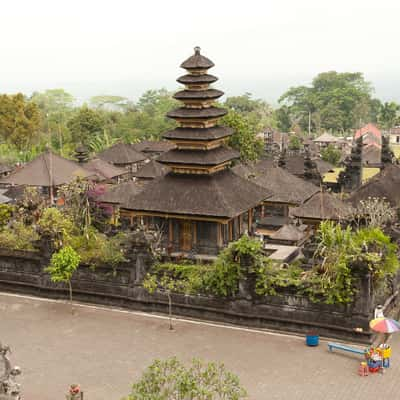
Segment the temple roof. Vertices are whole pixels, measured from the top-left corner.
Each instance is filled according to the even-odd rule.
[[[147,158],[143,153],[138,152],[129,144],[122,143],[118,143],[96,155],[101,159],[113,164],[118,165],[133,164],[138,162],[143,161]]]
[[[182,84],[210,84],[215,82],[219,79],[213,75],[208,74],[196,75],[189,74],[181,76],[177,80],[178,82]]]
[[[212,106],[205,108],[189,108],[181,107],[173,110],[167,113],[167,116],[170,118],[197,119],[207,119],[218,118],[223,116],[227,114],[227,110]]]
[[[327,132],[324,133],[312,141],[317,143],[319,142],[322,143],[335,143],[339,141],[339,138],[334,136],[331,134]]]
[[[300,241],[305,238],[307,234],[304,230],[299,227],[292,224],[284,224],[280,229],[275,232],[274,232],[269,235],[271,239],[276,240],[294,241],[296,242]]]
[[[163,176],[170,171],[169,167],[158,162],[154,160],[151,160],[151,161],[147,163],[141,168],[136,172],[135,171],[132,175],[137,178],[142,179],[154,179]]]
[[[328,192],[319,192],[314,195],[306,202],[302,205],[291,210],[290,215],[300,218],[323,220],[339,220],[348,218],[354,214],[354,208],[349,204],[339,199],[330,193]]]
[[[56,186],[71,182],[78,177],[84,178],[95,175],[92,172],[87,170],[75,162],[64,158],[50,151],[46,151],[30,162],[25,165],[21,168],[15,171],[8,176],[0,180],[1,183],[16,185],[39,186],[45,187]]]
[[[248,166],[241,164],[233,167],[233,171],[239,175],[262,187],[267,188],[273,193],[268,199],[269,202],[276,202],[294,204],[302,204],[320,190],[318,187],[313,184],[291,174],[282,168],[273,165],[267,161],[262,161],[252,166]]]
[[[360,200],[366,200],[371,197],[385,198],[393,207],[399,207],[400,201],[400,166],[396,165],[388,165],[378,174],[373,177],[355,191],[351,195],[348,201],[355,206],[357,206]]]
[[[204,90],[182,90],[175,93],[173,97],[178,100],[190,100],[192,99],[197,100],[201,100],[216,99],[224,95],[224,92],[221,91],[216,89],[208,89]]]
[[[164,140],[154,141],[144,140],[140,142],[132,144],[131,146],[138,152],[147,153],[162,153],[172,149],[176,147],[175,146],[174,144],[168,141]]]
[[[167,139],[186,140],[204,141],[220,139],[228,136],[232,135],[233,131],[231,128],[222,126],[215,126],[208,128],[187,128],[179,127],[172,130],[164,133],[163,137]]]
[[[123,208],[137,211],[154,212],[165,214],[174,214],[228,218],[232,218],[258,205],[270,195],[270,191],[241,178],[228,169],[211,175],[186,175],[170,173],[149,183],[142,192]]]
[[[181,150],[175,149],[163,154],[157,158],[157,161],[164,163],[185,164],[192,165],[217,165],[236,158],[239,158],[240,154],[235,150],[225,147],[219,147],[209,150]]]
[[[86,163],[82,164],[85,169],[92,172],[98,176],[102,180],[107,179],[111,179],[128,173],[126,169],[119,168],[103,160],[99,159],[92,159]]]
[[[100,196],[99,195],[98,201],[106,203],[118,204],[122,207],[126,207],[124,206],[132,203],[134,197],[138,195],[144,188],[142,185],[138,185],[135,181],[131,181],[123,183],[106,188],[106,192]]]
[[[200,47],[196,47],[194,48],[195,54],[191,56],[183,62],[180,66],[183,68],[188,70],[193,69],[208,69],[214,66],[214,64],[211,60],[204,56],[200,54]]]

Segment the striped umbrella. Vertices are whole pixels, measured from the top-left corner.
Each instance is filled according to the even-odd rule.
[[[400,331],[400,323],[397,321],[392,319],[386,318],[378,318],[371,320],[369,324],[370,328],[376,332],[383,333],[392,333]]]

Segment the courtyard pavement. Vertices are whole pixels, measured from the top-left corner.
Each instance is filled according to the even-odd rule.
[[[0,293],[0,342],[10,345],[12,363],[21,366],[23,372],[21,379],[24,400],[62,400],[70,383],[80,383],[85,393],[85,400],[118,400],[129,393],[131,383],[139,378],[143,370],[156,358],[165,358],[175,355],[185,362],[196,356],[208,361],[223,361],[230,370],[237,374],[249,393],[249,399],[321,400],[400,399],[400,334],[391,340],[393,351],[392,365],[384,375],[376,374],[361,378],[357,373],[360,356],[328,352],[326,342],[315,348],[305,347],[304,338],[180,320],[175,321],[175,331],[169,331],[167,319],[151,315],[82,305],[74,307],[76,314],[72,316],[68,305],[64,303]]]

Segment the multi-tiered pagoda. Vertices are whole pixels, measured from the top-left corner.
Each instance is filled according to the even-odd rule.
[[[176,252],[204,254],[215,254],[229,242],[236,239],[246,231],[251,230],[253,222],[253,209],[269,196],[270,192],[234,174],[230,169],[232,161],[238,158],[238,153],[227,146],[226,141],[232,133],[232,129],[218,125],[218,119],[226,114],[225,109],[215,106],[215,102],[224,93],[209,86],[218,80],[215,76],[208,74],[208,70],[215,65],[212,61],[200,54],[200,48],[196,47],[195,54],[182,63],[181,67],[187,70],[187,74],[178,78],[178,82],[186,85],[184,89],[176,93],[174,97],[182,102],[183,106],[169,112],[167,116],[177,121],[180,127],[167,132],[162,136],[177,146],[156,159],[170,168],[171,172],[147,185],[143,192],[131,199],[125,210],[132,217],[140,217],[145,223],[158,225],[164,229],[166,244],[170,250]]]

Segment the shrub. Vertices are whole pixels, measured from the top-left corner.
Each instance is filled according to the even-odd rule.
[[[22,221],[16,221],[8,228],[3,229],[0,233],[0,247],[5,248],[19,250],[34,250],[34,242],[38,240],[39,236],[33,227],[24,225]]]

